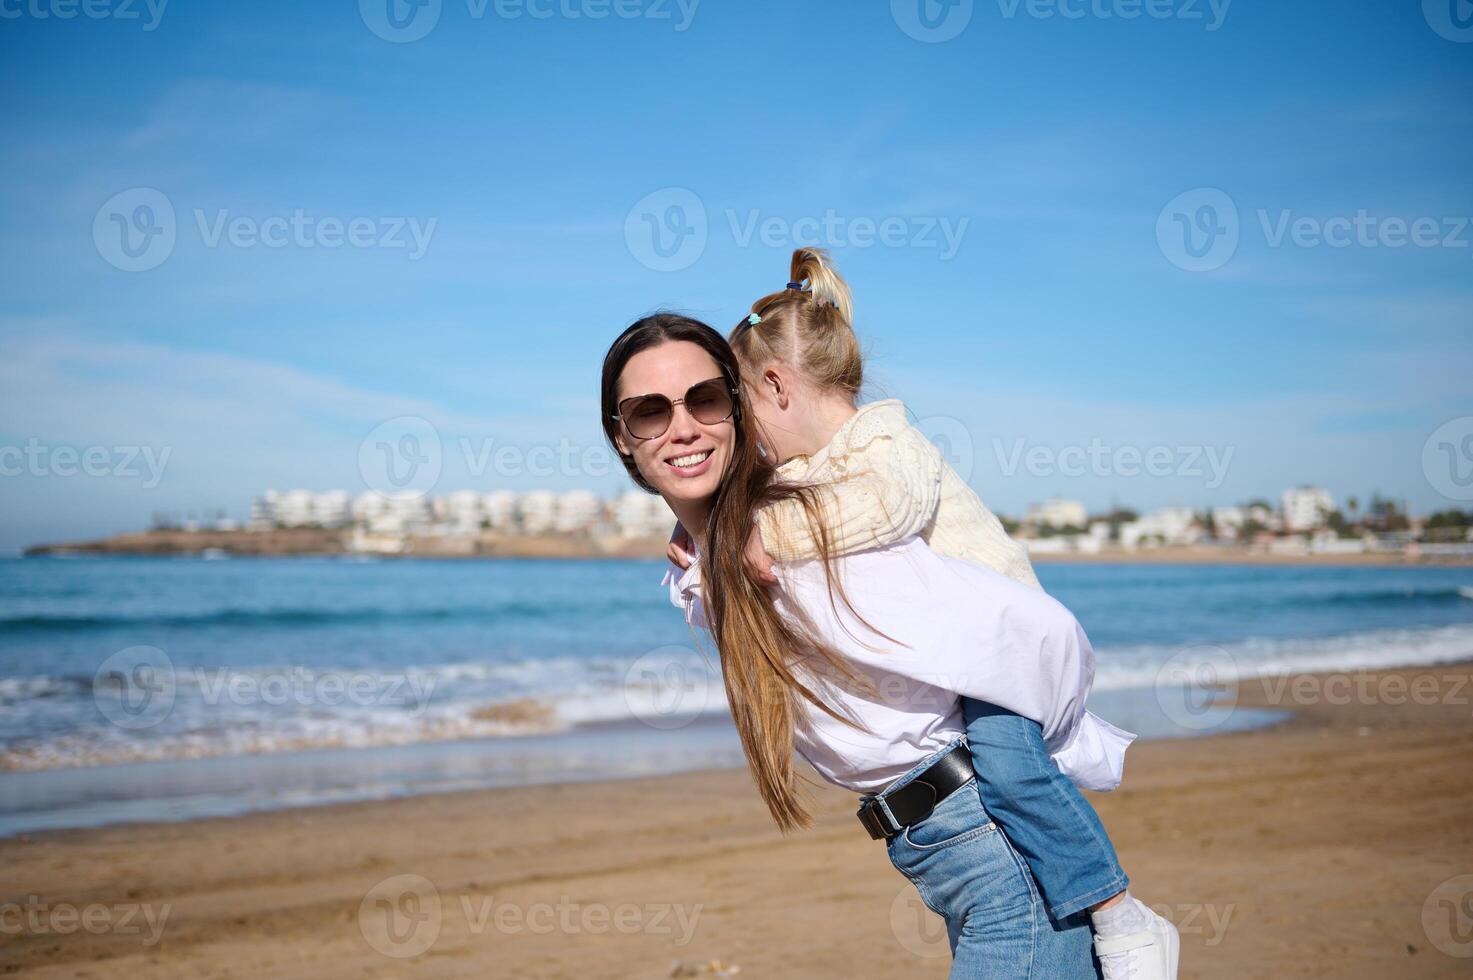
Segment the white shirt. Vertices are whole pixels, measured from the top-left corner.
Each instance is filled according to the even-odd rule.
[[[962,695],[992,703],[1040,723],[1046,747],[1059,770],[1083,788],[1106,792],[1120,784],[1125,750],[1137,736],[1109,724],[1083,707],[1094,676],[1094,653],[1082,629],[1069,611],[1049,595],[976,564],[940,556],[915,535],[889,546],[837,557],[832,566],[854,611],[836,596],[831,603],[822,561],[779,562],[774,568],[780,584],[773,590],[776,610],[786,618],[806,617],[813,632],[877,686],[877,697],[845,690],[814,671],[799,667],[801,677],[831,708],[871,729],[873,735],[845,726],[800,697],[794,747],[826,780],[860,794],[877,791],[965,731],[959,699]],[[662,581],[690,624],[706,628],[698,556],[687,571],[672,565]],[[863,627],[856,614],[891,641]]]

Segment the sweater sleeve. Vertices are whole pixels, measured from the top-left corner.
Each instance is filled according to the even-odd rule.
[[[889,545],[922,531],[933,519],[938,508],[945,463],[937,450],[920,431],[906,423],[878,417],[871,424],[856,427],[846,445],[833,447],[828,460],[834,479],[815,484],[832,553],[843,554]],[[819,558],[818,540],[801,502],[791,498],[759,508],[755,519],[766,550],[777,562]]]

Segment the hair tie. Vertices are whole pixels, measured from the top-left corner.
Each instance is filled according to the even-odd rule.
[[[760,324],[762,321],[762,317],[756,313],[751,313],[747,320],[748,324],[754,326]]]
[[[797,282],[789,281],[786,286],[787,289],[794,290],[801,292],[804,290],[801,282]]]

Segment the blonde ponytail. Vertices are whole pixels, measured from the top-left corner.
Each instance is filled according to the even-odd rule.
[[[853,304],[850,288],[839,274],[826,250],[805,247],[795,250],[790,261],[790,283],[784,290],[764,296],[752,305],[753,317],[744,318],[730,334],[730,344],[746,371],[758,370],[776,360],[794,368],[818,389],[841,391],[856,401],[863,383],[863,355],[852,325]]]
[[[811,293],[815,302],[820,304],[827,303],[837,309],[845,325],[853,324],[852,296],[850,289],[834,267],[829,255],[825,250],[816,248],[800,248],[794,251],[791,262],[790,281],[801,284],[807,282],[806,292]]]

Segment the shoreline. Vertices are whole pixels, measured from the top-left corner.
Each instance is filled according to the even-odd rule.
[[[414,968],[436,976],[627,977],[714,976],[711,960],[753,976],[851,977],[946,976],[949,961],[936,922],[853,819],[854,796],[822,783],[807,766],[817,826],[785,838],[775,830],[744,770],[712,770],[604,781],[458,792],[161,824],[55,831],[0,841],[9,886],[0,900],[48,909],[132,909],[137,923],[162,923],[159,931],[27,929],[0,944],[0,969],[43,977],[98,975],[302,977],[399,976]],[[1473,783],[1465,775],[1473,744],[1473,667],[1467,663],[1247,680],[1233,704],[1294,710],[1272,728],[1139,743],[1128,754],[1125,783],[1115,793],[1091,795],[1141,898],[1175,921],[1183,936],[1183,977],[1318,976],[1356,979],[1465,976],[1467,962],[1442,951],[1456,941],[1423,915],[1473,857]],[[390,908],[404,909],[407,932],[384,932]]]

